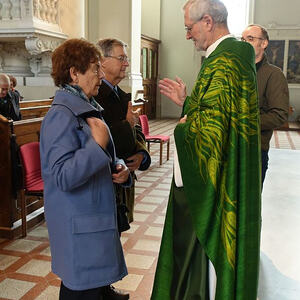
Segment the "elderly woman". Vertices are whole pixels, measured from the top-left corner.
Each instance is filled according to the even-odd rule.
[[[72,39],[65,42],[55,50],[52,56],[52,76],[56,85],[60,88],[56,93],[52,106],[42,122],[40,144],[42,172],[44,183],[45,215],[49,233],[50,246],[52,258],[52,271],[62,279],[59,299],[128,299],[128,295],[120,295],[111,289],[110,284],[119,280],[126,276],[127,272],[117,227],[115,198],[113,182],[118,183],[130,184],[129,172],[123,161],[116,160],[114,146],[108,128],[102,119],[101,112],[102,108],[93,100],[93,96],[97,95],[99,86],[104,75],[101,68],[100,60],[101,56],[98,50],[93,44],[81,39]]]

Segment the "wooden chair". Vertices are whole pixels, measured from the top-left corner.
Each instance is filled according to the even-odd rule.
[[[142,131],[145,136],[148,148],[149,153],[150,151],[150,143],[159,143],[160,145],[160,157],[159,164],[162,165],[162,158],[163,144],[166,143],[167,143],[167,160],[169,160],[170,139],[170,136],[162,135],[150,135],[149,132],[149,126],[148,119],[146,115],[140,115],[139,118],[142,129]]]
[[[22,235],[24,238],[27,234],[27,226],[26,219],[27,213],[26,196],[28,195],[34,196],[43,197],[44,184],[41,175],[40,153],[39,150],[39,142],[32,142],[22,145],[20,148],[20,152],[23,168],[24,186],[21,190],[21,209],[22,231]]]

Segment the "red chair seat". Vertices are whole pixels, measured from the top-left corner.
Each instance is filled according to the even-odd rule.
[[[159,135],[148,135],[144,137],[147,139],[145,140],[163,140],[165,142],[169,140],[170,138],[169,136]]]

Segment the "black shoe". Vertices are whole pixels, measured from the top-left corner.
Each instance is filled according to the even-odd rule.
[[[123,293],[122,291],[118,290],[111,285],[107,285],[109,286],[104,286],[102,289],[103,296],[103,300],[128,300],[129,298],[129,294],[127,293]]]

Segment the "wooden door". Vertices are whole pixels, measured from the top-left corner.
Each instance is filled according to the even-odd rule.
[[[146,36],[142,34],[141,41],[141,72],[143,79],[144,97],[148,102],[145,103],[145,113],[150,120],[156,118],[156,97],[157,89],[158,67],[158,48],[160,41]]]

